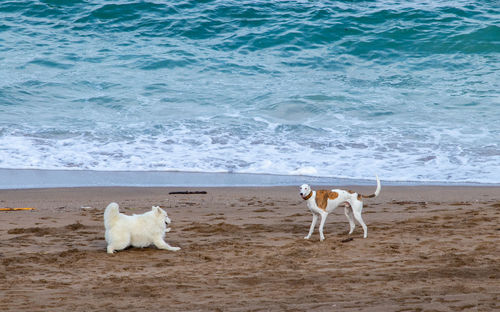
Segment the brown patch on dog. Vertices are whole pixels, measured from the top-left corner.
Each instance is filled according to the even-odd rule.
[[[332,199],[331,200],[335,199],[340,195],[336,192],[329,192],[328,195],[328,199]]]
[[[338,193],[329,191],[327,190],[318,190],[317,192],[316,190],[316,195],[315,199],[317,205],[320,209],[325,210],[327,206],[328,199],[333,200],[337,198],[339,196]]]
[[[347,190],[348,193],[351,194],[355,194],[356,192],[351,190]],[[357,197],[358,200],[361,200],[363,196],[360,194],[358,194]]]

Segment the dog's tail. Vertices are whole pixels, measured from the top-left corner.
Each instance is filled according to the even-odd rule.
[[[117,203],[113,202],[106,207],[104,214],[104,224],[106,229],[108,229],[112,227],[116,221],[119,215],[119,206]]]
[[[379,179],[377,175],[376,174],[377,187],[374,193],[370,195],[363,195],[359,194],[364,198],[370,198],[377,197],[379,195],[381,188],[380,180]]]

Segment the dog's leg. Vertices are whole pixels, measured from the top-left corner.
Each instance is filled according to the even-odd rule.
[[[108,244],[107,247],[107,253],[111,254],[115,252],[115,251],[119,251],[124,249],[128,247],[130,244],[130,235],[123,234],[122,236],[118,235],[119,231],[108,231],[110,232],[106,232],[106,240]]]
[[[317,214],[313,213],[313,217],[309,232],[307,236],[303,238],[305,239],[309,239],[311,236],[313,232],[317,222],[318,216]]]
[[[349,203],[345,203],[345,214],[349,222],[350,228],[349,235],[352,234],[355,228],[354,216],[353,215],[352,209]]]
[[[180,247],[173,247],[171,246],[162,239],[160,238],[154,241],[154,245],[159,249],[162,249],[172,251],[176,251],[180,250]]]
[[[131,243],[127,240],[125,240],[117,241],[115,240],[108,244],[107,249],[107,253],[111,254],[115,252],[115,251],[119,251],[124,249],[128,247],[130,244]]]
[[[321,213],[321,217],[319,229],[320,237],[320,241],[323,241],[325,238],[323,233],[323,229],[326,219],[328,215],[328,213]]]
[[[363,206],[363,203],[360,201],[358,201],[351,205],[353,212],[355,218],[362,227],[364,232],[364,238],[367,238],[367,227],[363,220],[361,215]]]

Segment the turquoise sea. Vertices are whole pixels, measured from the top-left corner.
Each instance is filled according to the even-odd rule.
[[[373,179],[376,173],[385,181],[413,181],[423,183],[500,183],[500,1],[191,1],[9,0],[0,2],[0,169],[74,170],[83,171],[134,171],[268,174],[294,177],[298,175],[337,179]]]

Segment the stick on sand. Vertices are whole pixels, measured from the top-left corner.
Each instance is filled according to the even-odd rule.
[[[0,208],[0,211],[20,211],[35,210],[35,208],[24,207],[22,208]]]
[[[205,191],[177,191],[173,192],[169,192],[170,195],[175,194],[184,194],[188,195],[195,194],[207,194],[207,192]]]

